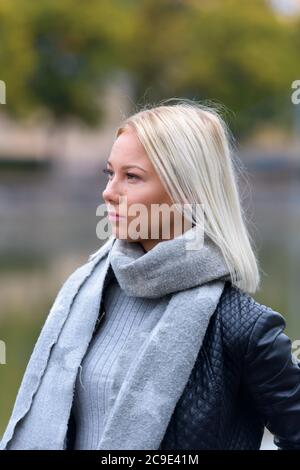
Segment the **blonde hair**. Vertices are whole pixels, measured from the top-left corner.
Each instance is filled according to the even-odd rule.
[[[246,227],[245,216],[238,190],[238,176],[239,168],[235,164],[233,157],[232,135],[217,109],[200,103],[194,100],[171,98],[151,107],[145,106],[124,120],[115,133],[115,139],[130,126],[134,129],[163,184],[174,203],[203,204],[205,219],[204,229],[206,234],[219,246],[229,269],[232,284],[249,293],[255,292],[260,284],[258,262],[251,245],[253,241]],[[170,100],[175,100],[177,104],[169,104]]]

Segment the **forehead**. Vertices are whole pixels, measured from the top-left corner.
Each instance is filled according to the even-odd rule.
[[[133,130],[126,130],[120,134],[114,143],[112,147],[109,159],[111,163],[133,164],[138,162],[148,166],[149,167],[151,163],[145,150],[142,144]]]

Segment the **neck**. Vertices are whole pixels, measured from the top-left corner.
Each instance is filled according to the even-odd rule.
[[[168,240],[173,239],[179,235],[181,235],[186,231],[190,229],[190,226],[186,226],[189,227],[185,230],[180,230],[180,232],[179,233],[175,232],[175,228],[173,227],[171,228],[170,235],[168,238],[151,239],[151,238],[140,240],[138,240],[140,244],[143,248],[146,253],[156,246],[160,242]],[[194,223],[192,226],[194,227]]]
[[[139,242],[146,253],[147,252],[149,251],[160,242],[163,240],[156,240],[148,239],[146,240],[142,240]]]

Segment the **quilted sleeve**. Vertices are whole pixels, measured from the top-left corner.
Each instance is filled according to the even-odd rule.
[[[263,310],[255,322],[250,335],[245,357],[244,372],[244,382],[251,397],[268,430],[274,435],[274,443],[279,450],[290,449],[300,450],[300,362],[292,353],[291,340],[283,331],[286,326],[285,320],[281,314],[263,305]]]

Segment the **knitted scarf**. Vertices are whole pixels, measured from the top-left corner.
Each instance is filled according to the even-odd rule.
[[[157,298],[168,295],[169,301],[162,316],[142,345],[127,372],[114,404],[105,422],[105,428],[96,449],[121,450],[145,450],[158,449],[178,400],[183,392],[202,344],[210,319],[216,308],[226,280],[230,280],[228,269],[219,248],[205,234],[203,246],[197,250],[186,250],[186,243],[194,227],[178,237],[160,242],[146,253],[138,242],[128,242],[111,236],[97,252],[90,256],[88,261],[71,274],[59,291],[38,338],[24,374],[10,419],[0,444],[0,450],[19,449],[65,449],[69,418],[72,406],[76,376],[84,355],[92,338],[98,316],[106,276],[111,265],[122,289],[130,296]]]

